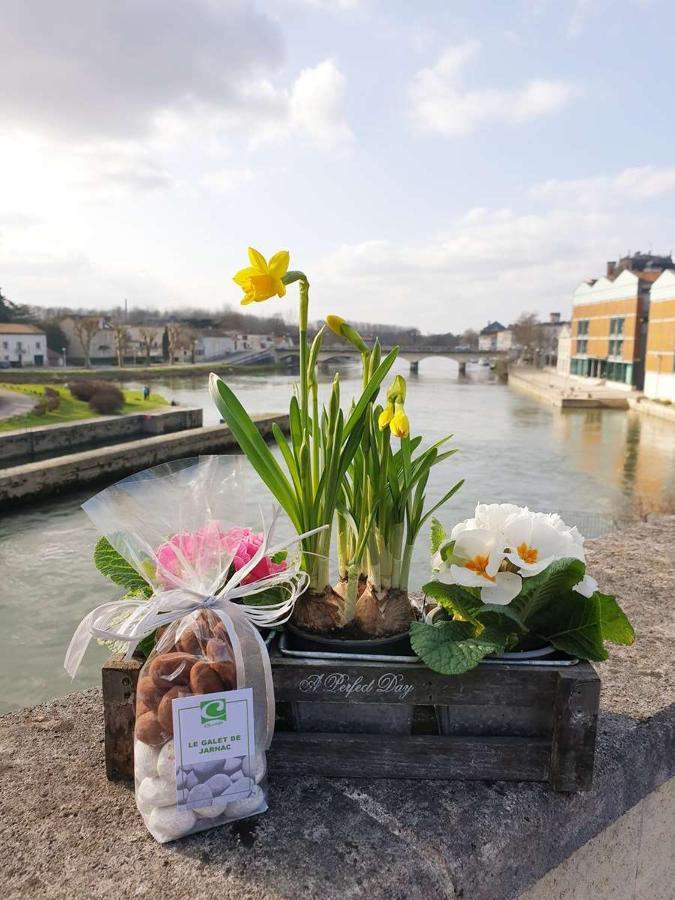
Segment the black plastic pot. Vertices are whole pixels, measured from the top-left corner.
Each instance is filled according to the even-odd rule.
[[[339,653],[350,654],[376,654],[386,656],[414,656],[411,646],[408,632],[386,637],[370,639],[343,639],[312,633],[299,628],[289,622],[285,627],[288,637],[289,649],[298,651]]]

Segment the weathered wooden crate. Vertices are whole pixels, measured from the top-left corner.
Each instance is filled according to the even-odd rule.
[[[539,667],[508,664],[483,665],[459,677],[442,676],[421,665],[374,662],[336,662],[283,657],[275,648],[271,654],[277,709],[276,734],[267,758],[271,774],[401,778],[548,781],[555,790],[568,792],[589,789],[592,779],[600,680],[590,664]],[[107,777],[111,779],[133,777],[133,697],[140,664],[109,660],[103,670]]]

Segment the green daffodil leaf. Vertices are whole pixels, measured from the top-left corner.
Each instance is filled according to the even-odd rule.
[[[441,546],[446,540],[446,533],[444,528],[440,521],[436,517],[432,517],[431,522],[431,553],[432,555],[436,554]]]
[[[451,675],[460,674],[474,668],[486,655],[503,652],[505,644],[502,637],[487,629],[477,636],[475,626],[468,622],[451,621],[435,625],[418,622],[412,623],[410,629],[411,644],[414,651],[429,668],[440,673]]]

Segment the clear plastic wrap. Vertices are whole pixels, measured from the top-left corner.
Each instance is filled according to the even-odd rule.
[[[269,528],[256,533],[241,521],[244,499],[240,473],[231,458],[214,456],[159,466],[127,478],[95,496],[82,506],[112,547],[154,589],[151,598],[130,598],[98,607],[83,620],[72,639],[66,659],[66,670],[74,675],[91,637],[127,643],[129,657],[139,642],[154,634],[156,642],[140,673],[136,697],[136,720],[134,741],[136,801],[147,828],[160,843],[267,810],[265,753],[271,742],[274,725],[274,694],[267,648],[256,626],[280,624],[289,618],[296,598],[306,587],[307,577],[298,567],[299,554],[288,552],[301,535],[274,544],[275,514]]]

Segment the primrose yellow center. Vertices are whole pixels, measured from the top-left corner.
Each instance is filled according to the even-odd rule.
[[[538,557],[538,552],[536,548],[530,547],[524,542],[517,546],[518,555],[526,564],[532,564],[536,562]]]
[[[476,555],[465,564],[465,567],[481,577],[492,582],[496,580],[495,576],[488,575],[486,570],[490,558],[486,555]]]

